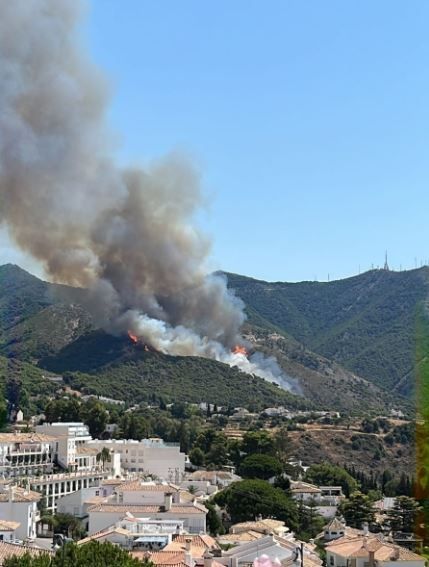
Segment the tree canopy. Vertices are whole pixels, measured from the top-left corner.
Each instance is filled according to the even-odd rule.
[[[252,455],[248,455],[242,462],[239,468],[239,474],[245,478],[257,478],[265,480],[278,476],[282,471],[282,466],[278,459],[270,455],[262,454],[254,454]]]
[[[364,523],[371,524],[374,522],[375,517],[373,503],[368,496],[358,491],[356,491],[350,495],[350,497],[342,502],[339,508],[345,519],[347,524],[351,527],[359,529],[362,529]]]
[[[142,567],[143,563],[137,559],[130,556],[128,552],[108,542],[102,543],[93,541],[79,547],[73,543],[66,544],[64,548],[60,548],[53,557],[45,552],[37,556],[33,556],[28,553],[20,557],[14,556],[5,559],[3,563],[3,567],[93,567],[97,566],[110,567]],[[155,567],[151,561],[145,561],[145,567]]]
[[[298,516],[296,503],[292,498],[288,496],[280,489],[275,487],[263,480],[245,480],[234,483],[213,498],[213,502],[217,504],[225,510],[233,523],[253,520],[259,515],[266,517],[271,517],[285,522],[290,529],[295,530],[298,524]]]
[[[306,481],[319,485],[334,486],[341,486],[346,496],[348,496],[358,489],[358,483],[349,473],[342,468],[328,463],[323,463],[310,466],[306,473],[305,478]]]

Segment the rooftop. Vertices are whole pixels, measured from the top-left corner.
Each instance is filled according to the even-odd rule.
[[[179,487],[175,485],[166,483],[145,482],[138,479],[133,481],[125,482],[119,486],[118,485],[117,491],[122,492],[140,491],[172,493],[173,492],[179,492]]]
[[[0,502],[8,502],[10,499],[14,502],[36,502],[40,500],[42,496],[39,492],[29,490],[16,486],[11,486],[0,492]]]
[[[129,512],[134,515],[137,514],[156,514],[161,513],[184,514],[193,514],[208,513],[205,507],[199,504],[186,505],[182,504],[172,504],[171,509],[167,512],[164,506],[154,505],[138,505],[116,504],[111,503],[107,504],[101,503],[103,504],[96,505],[88,509],[88,512],[113,513],[117,512],[125,514]]]
[[[51,442],[55,440],[54,437],[39,433],[0,433],[0,443],[36,443]]]
[[[174,535],[172,542],[165,547],[164,551],[169,552],[186,551],[186,544],[187,540],[191,540],[191,548],[190,552],[193,558],[201,558],[206,550],[220,549],[215,539],[208,535],[200,534],[198,535]]]
[[[45,551],[31,547],[23,545],[14,544],[2,541],[0,541],[0,566],[2,566],[5,559],[13,556],[20,557],[27,553],[33,556],[37,556],[43,553],[48,553],[46,554],[52,555],[52,551]]]
[[[15,531],[21,524],[18,522],[11,521],[5,520],[0,520],[0,531]]]
[[[425,561],[425,558],[407,549],[389,542],[384,541],[377,536],[369,534],[368,536],[362,535],[353,537],[345,536],[330,543],[326,546],[326,550],[345,558],[368,557],[370,552],[374,552],[374,559],[380,561],[386,561],[390,560],[399,561]]]

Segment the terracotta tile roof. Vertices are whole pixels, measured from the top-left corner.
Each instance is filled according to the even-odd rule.
[[[2,541],[0,541],[0,566],[2,566],[6,558],[14,556],[20,557],[28,553],[32,556],[36,556],[45,553],[52,555],[52,551],[46,551],[27,546],[14,544]]]
[[[203,480],[201,481],[207,480],[207,481],[219,479],[226,480],[231,480],[237,477],[231,473],[226,471],[196,471],[190,475],[190,480]]]
[[[227,534],[219,536],[219,540],[223,542],[223,541],[238,542],[247,542],[254,541],[263,537],[265,537],[263,533],[250,530],[246,531],[234,534]]]
[[[134,552],[132,550],[131,554],[132,556],[141,560],[145,558],[149,558],[156,566],[161,566],[165,567],[170,566],[186,566],[185,557],[185,553],[180,551],[171,551],[147,552],[140,551]]]
[[[239,523],[232,526],[231,525],[230,532],[250,531],[249,530],[261,532],[270,531],[285,527],[285,522],[271,519],[261,519],[263,520],[250,521]]]
[[[101,539],[115,533],[127,536],[129,532],[125,529],[118,527],[113,526],[97,532],[78,541],[76,545],[82,545],[95,540]]]
[[[342,523],[338,518],[334,517],[325,527],[325,531],[329,531],[334,530],[338,531],[339,530],[345,530],[345,526]]]
[[[37,433],[0,433],[0,443],[33,443],[50,442],[55,440],[56,438],[45,434]]]
[[[107,485],[105,486],[114,485],[112,486],[124,484],[124,480],[122,479],[106,479],[102,481],[102,486]]]
[[[171,509],[167,512],[163,506],[155,505],[139,505],[117,504],[102,504],[96,505],[88,509],[88,512],[113,512],[124,513],[129,512],[133,514],[171,513],[175,514],[193,514],[208,513],[204,506],[198,504],[188,505],[172,504]]]
[[[11,494],[12,502],[36,502],[40,500],[42,496],[39,492],[24,489],[24,488],[16,486],[12,486],[3,492],[0,492],[0,502],[8,502]]]
[[[170,552],[186,551],[186,540],[191,539],[191,550],[190,552],[193,558],[202,558],[205,551],[207,550],[220,549],[215,539],[208,535],[199,534],[201,535],[174,535],[171,543],[166,546],[163,551]]]
[[[290,489],[292,493],[321,493],[321,490],[317,486],[307,483],[299,481],[293,481],[292,480]]]
[[[92,496],[85,500],[84,499],[84,504],[96,505],[99,504],[104,503],[108,503],[110,498],[112,497],[98,496]]]
[[[0,520],[0,531],[14,531],[22,524],[19,522],[9,521],[7,520]]]
[[[120,485],[117,489],[118,492],[142,491],[149,492],[159,492],[170,493],[179,492],[180,488],[175,485],[171,484],[164,484],[146,483],[139,480],[135,480],[130,482],[126,482]]]
[[[356,537],[352,537],[346,536],[332,542],[326,546],[326,550],[345,558],[368,557],[370,552],[374,552],[374,559],[380,561],[392,560],[401,561],[425,561],[424,557],[420,556],[412,551],[389,542],[384,541],[371,534],[367,536],[363,535]]]

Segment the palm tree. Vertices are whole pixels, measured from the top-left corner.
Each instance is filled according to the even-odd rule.
[[[111,457],[109,449],[107,447],[103,447],[99,453],[97,454],[96,459],[96,460],[98,464],[101,460],[103,471],[105,468],[105,463],[111,461]]]

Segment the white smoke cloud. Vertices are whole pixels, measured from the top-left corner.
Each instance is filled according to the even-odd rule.
[[[228,290],[224,277],[206,274],[211,242],[193,225],[193,217],[202,200],[198,174],[187,161],[174,154],[145,169],[118,168],[112,153],[109,129],[106,124],[107,90],[103,77],[81,49],[76,32],[81,6],[80,0],[14,0],[2,3],[0,23],[0,215],[0,221],[21,249],[43,264],[46,273],[53,281],[90,288],[89,306],[99,324],[111,332],[125,332],[133,313],[133,329],[155,348],[168,354],[197,355],[213,358],[276,382],[284,380],[274,360],[256,356],[250,360],[230,352],[231,346],[241,341],[240,328],[244,320],[243,303]]]

